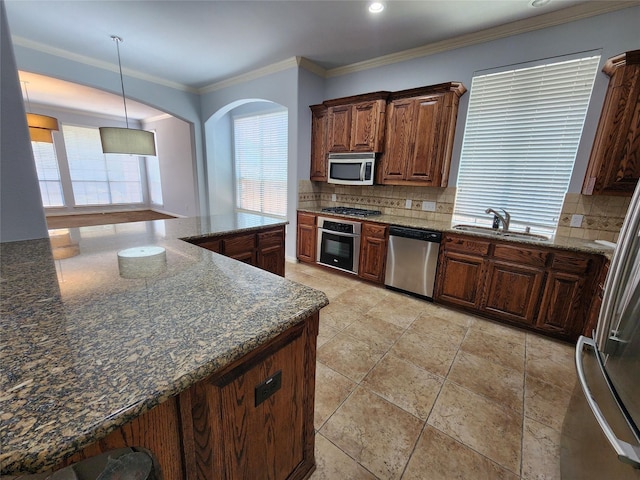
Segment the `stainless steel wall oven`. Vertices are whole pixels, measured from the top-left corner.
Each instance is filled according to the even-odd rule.
[[[334,219],[322,217],[318,217],[318,226],[317,263],[355,274],[358,274],[359,253],[360,247],[361,223],[351,221]]]

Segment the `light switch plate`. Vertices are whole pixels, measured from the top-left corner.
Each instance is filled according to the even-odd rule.
[[[428,211],[432,212],[436,210],[436,203],[432,201],[423,201],[422,204],[422,210],[424,211]]]
[[[570,227],[581,227],[584,215],[580,214],[573,214],[571,218],[570,225]]]
[[[406,209],[410,209],[411,207],[411,201],[410,199],[406,199],[405,203],[405,207]]]
[[[335,193],[331,195],[331,201],[335,202],[336,200],[337,202],[337,197]]]

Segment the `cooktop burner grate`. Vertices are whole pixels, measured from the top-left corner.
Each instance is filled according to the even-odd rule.
[[[365,217],[370,216],[381,215],[381,211],[377,210],[371,210],[356,208],[338,206],[336,207],[328,207],[322,208],[322,211],[328,213],[357,216]]]

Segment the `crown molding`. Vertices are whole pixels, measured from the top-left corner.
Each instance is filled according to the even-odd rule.
[[[298,65],[308,71],[320,77],[325,78],[327,77],[327,70],[324,68],[316,64],[310,60],[304,57],[296,57],[298,60]]]
[[[144,123],[148,123],[158,121],[174,118],[178,118],[172,115],[165,113],[158,115],[140,120],[140,122]]]
[[[608,1],[606,2],[589,2],[553,12],[505,24],[500,26],[438,42],[379,57],[345,66],[327,70],[325,76],[329,78],[348,74],[427,56],[459,48],[473,45],[546,28],[627,8],[640,5],[640,1]]]
[[[12,40],[13,44],[30,49],[90,66],[114,72],[119,74],[119,70],[118,65],[77,54],[17,36],[12,36]],[[198,90],[182,84],[157,77],[134,70],[123,67],[122,71],[124,75],[164,86],[178,90],[197,94]]]
[[[204,94],[208,93],[235,85],[243,83],[268,75],[293,68],[299,67],[299,57],[291,57],[291,58],[242,74],[223,80],[199,89],[198,94]]]

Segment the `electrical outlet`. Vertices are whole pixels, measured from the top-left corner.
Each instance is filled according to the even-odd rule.
[[[570,227],[581,227],[584,215],[580,214],[575,214],[571,216]]]
[[[422,204],[422,209],[423,211],[427,211],[434,212],[436,209],[436,203],[431,201],[423,201]]]
[[[331,200],[332,202],[336,202],[337,201],[337,197],[335,193],[331,195]]]
[[[405,202],[405,207],[406,209],[410,209],[411,207],[411,201],[410,199],[406,199]]]

